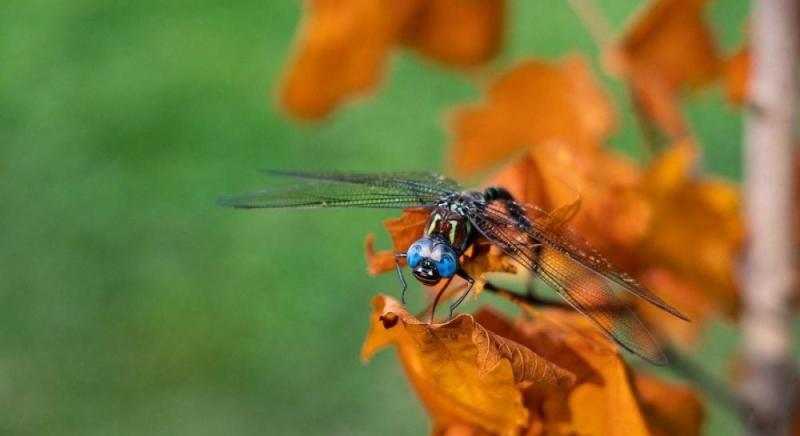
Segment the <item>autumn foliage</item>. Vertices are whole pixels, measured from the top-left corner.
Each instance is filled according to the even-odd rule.
[[[610,136],[620,127],[617,112],[586,56],[572,54],[555,61],[529,58],[495,68],[488,83],[479,84],[483,97],[453,109],[447,119],[449,172],[462,176],[486,176],[485,185],[502,185],[521,201],[552,211],[619,267],[687,314],[694,322],[686,323],[642,301],[629,301],[660,342],[686,349],[693,347],[709,319],[737,320],[740,302],[736,270],[745,234],[737,185],[704,172],[700,164],[702,150],[681,108],[681,96],[722,80],[732,102],[741,103],[746,97],[748,51],[722,55],[705,16],[708,0],[654,0],[641,10],[603,53],[601,65],[625,85],[641,123],[659,132],[663,142],[645,148],[656,155],[639,163],[607,146]],[[621,356],[618,347],[581,315],[560,309],[540,309],[516,299],[523,311],[513,318],[489,307],[439,323],[418,319],[391,297],[376,296],[362,355],[365,360],[382,347],[394,346],[410,381],[431,416],[434,434],[623,435],[699,435],[705,410],[699,394],[686,384],[667,382],[631,367]],[[328,115],[355,96],[375,89],[388,55],[402,47],[459,71],[490,62],[501,48],[507,2],[500,0],[434,0],[428,1],[309,0],[282,87],[282,105],[290,115],[310,120]],[[376,250],[372,234],[365,241],[369,274],[394,271],[396,254],[421,236],[428,216],[426,210],[409,210],[384,224],[393,241],[390,250]],[[479,241],[461,259],[465,268],[485,285],[487,272],[519,273],[517,266],[489,244]]]

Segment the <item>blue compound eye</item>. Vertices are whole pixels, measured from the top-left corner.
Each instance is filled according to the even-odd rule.
[[[452,277],[455,273],[457,269],[457,262],[455,257],[450,253],[443,253],[440,260],[436,263],[436,267],[438,271],[440,276],[444,278],[448,278]]]
[[[422,258],[421,251],[422,253],[422,247],[420,243],[415,243],[407,250],[407,262],[410,267],[416,267],[421,262]]]

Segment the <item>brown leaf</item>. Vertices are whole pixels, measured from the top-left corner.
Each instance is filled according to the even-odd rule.
[[[635,19],[633,24],[607,56],[608,69],[623,76],[629,81],[635,100],[645,116],[650,119],[672,138],[680,137],[687,133],[687,126],[679,108],[678,95],[681,90],[687,87],[695,88],[708,83],[719,75],[720,61],[712,34],[705,21],[704,12],[708,0],[657,0]]]
[[[437,430],[458,423],[476,427],[495,434],[514,434],[527,422],[528,414],[522,403],[521,387],[529,386],[566,388],[574,382],[574,376],[521,345],[486,330],[469,315],[460,315],[445,324],[428,324],[414,318],[394,298],[379,296],[373,299],[374,312],[371,317],[371,328],[362,350],[362,356],[366,361],[376,350],[395,344],[407,375],[431,415]]]
[[[415,17],[414,26],[405,36],[405,43],[425,56],[447,64],[469,66],[480,64],[494,57],[499,50],[504,28],[505,8],[505,0],[429,0]]]
[[[573,204],[580,198],[580,207],[568,225],[620,269],[632,275],[689,316],[695,322],[687,323],[643,301],[632,299],[640,315],[662,336],[682,344],[692,343],[704,326],[703,318],[736,314],[739,300],[734,273],[744,233],[737,188],[729,183],[700,174],[697,170],[697,148],[691,141],[684,141],[668,149],[648,168],[643,171],[609,150],[601,148],[580,148],[555,140],[533,146],[521,159],[503,169],[489,183],[508,187],[518,200],[535,204],[556,214],[566,205]]]
[[[660,309],[650,304],[639,301],[635,301],[636,310],[639,315],[659,338],[669,338],[671,343],[687,345],[696,343],[706,324],[706,319],[719,318],[721,314],[720,304],[709,295],[691,285],[674,272],[664,267],[659,268],[655,266],[650,269],[639,272],[637,276],[642,284],[658,295],[668,299],[671,305],[679,308],[692,322],[686,322],[665,313]]]
[[[392,239],[392,249],[388,251],[376,252],[374,248],[374,235],[369,234],[365,241],[365,250],[368,267],[368,274],[374,275],[395,269],[395,253],[400,252],[406,252],[412,243],[423,236],[424,226],[429,216],[429,212],[425,209],[405,209],[400,218],[387,220],[383,223],[389,232]],[[405,260],[402,260],[400,265],[405,264]]]
[[[749,46],[743,46],[725,59],[723,66],[723,74],[725,89],[728,101],[734,105],[740,105],[745,102],[747,95],[747,87],[749,79],[749,72],[751,60],[751,55]]]
[[[638,251],[644,265],[669,271],[697,293],[699,303],[703,305],[710,301],[716,302],[716,312],[735,316],[739,306],[739,295],[735,275],[738,259],[744,238],[744,227],[737,188],[728,182],[697,174],[698,151],[696,145],[688,140],[671,146],[648,170],[643,179],[641,189],[651,208],[653,219]]]
[[[697,393],[690,386],[674,383],[669,383],[651,376],[639,373],[634,373],[633,380],[641,408],[645,416],[649,430],[653,436],[669,436],[673,435],[690,436],[697,436],[701,434],[705,411]]]
[[[303,23],[300,27],[295,54],[286,74],[281,96],[282,105],[293,116],[308,120],[321,118],[347,99],[375,88],[384,65],[393,48],[406,43],[429,57],[457,66],[472,65],[487,61],[497,52],[503,28],[504,0],[411,0],[403,1],[379,0],[309,0],[305,2]]]
[[[570,218],[568,226],[586,239],[617,266],[631,268],[635,265],[635,257],[631,251],[639,242],[646,230],[649,222],[649,209],[637,189],[640,178],[637,168],[626,159],[603,148],[581,148],[559,141],[549,141],[530,148],[528,154],[504,168],[487,183],[507,187],[519,201],[534,204],[551,213],[572,204],[574,216]],[[561,213],[568,211],[561,209]]]
[[[547,388],[533,387],[525,390],[525,405],[531,413],[527,435],[630,435],[647,434],[667,428],[680,430],[669,434],[695,434],[701,429],[702,409],[696,395],[687,388],[678,388],[654,379],[646,378],[641,393],[639,376],[633,378],[623,359],[617,354],[616,345],[600,334],[588,320],[573,312],[558,310],[538,310],[539,316],[533,319],[520,318],[513,325],[492,311],[483,310],[476,315],[476,320],[493,332],[525,345],[538,354],[575,374],[577,382],[570,388]],[[679,408],[664,409],[664,402],[653,398],[672,394],[687,401],[687,409]]]
[[[560,140],[576,146],[593,147],[602,139],[608,136],[615,122],[610,102],[597,84],[583,58],[570,56],[558,64],[535,61],[524,62],[494,81],[487,91],[487,100],[484,104],[458,111],[453,120],[454,144],[451,153],[451,163],[455,171],[462,174],[472,173],[509,157],[517,152],[550,140]]]
[[[304,16],[293,62],[287,72],[282,94],[282,102],[287,111],[298,118],[315,119],[328,113],[344,99],[353,94],[363,92],[375,86],[390,47],[402,36],[402,32],[422,4],[420,0],[398,2],[389,0],[313,0],[305,2]]]

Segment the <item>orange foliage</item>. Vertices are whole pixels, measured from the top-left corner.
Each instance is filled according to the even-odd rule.
[[[637,250],[642,262],[640,274],[645,276],[659,292],[692,301],[686,308],[698,320],[720,312],[729,315],[736,315],[740,303],[735,275],[738,257],[744,238],[744,226],[741,214],[738,191],[732,184],[708,177],[701,178],[695,175],[699,151],[692,142],[683,142],[675,145],[665,153],[648,169],[642,181],[641,192],[647,198],[653,217],[649,230],[643,238]],[[647,319],[662,327],[664,333],[673,334],[687,328],[654,311],[646,310]],[[687,295],[688,289],[693,289],[692,298]]]
[[[521,428],[529,435],[606,435],[699,434],[704,410],[692,390],[642,375],[634,375],[617,353],[617,349],[584,318],[574,313],[555,310],[545,311],[539,319],[520,318],[514,325],[493,311],[481,310],[474,317],[462,315],[444,324],[427,325],[416,320],[394,301],[387,297],[377,297],[371,330],[364,347],[365,356],[390,343],[397,346],[404,367],[415,389],[428,410],[434,423],[434,434],[518,434]],[[673,399],[681,399],[681,408],[674,408]]]
[[[723,70],[723,75],[726,93],[728,100],[731,104],[738,105],[743,104],[747,96],[747,86],[749,78],[749,73],[751,59],[751,55],[749,46],[744,46],[725,59]]]
[[[568,225],[583,236],[600,252],[608,255],[613,262],[621,267],[632,268],[635,264],[627,252],[642,238],[649,220],[649,212],[643,200],[635,190],[640,178],[637,168],[625,158],[598,147],[586,148],[560,141],[550,141],[529,147],[526,155],[504,168],[486,183],[507,187],[518,201],[530,203],[552,211],[564,206],[579,202],[579,211]]]
[[[424,56],[452,65],[471,66],[485,62],[493,57],[498,51],[504,28],[505,14],[505,0],[428,0],[420,9],[410,29],[404,36],[404,43]]]
[[[737,187],[698,172],[699,153],[680,108],[680,92],[701,87],[723,74],[729,99],[737,105],[744,100],[750,57],[747,47],[722,61],[704,17],[707,0],[653,0],[606,55],[606,67],[627,80],[637,110],[666,134],[672,144],[647,166],[638,165],[604,147],[617,122],[612,105],[583,57],[573,56],[556,63],[526,60],[489,83],[484,101],[455,111],[451,125],[453,141],[449,161],[456,174],[469,175],[504,164],[487,183],[503,186],[519,200],[553,212],[559,225],[566,223],[618,266],[694,319],[688,324],[641,300],[632,305],[659,337],[682,343],[694,342],[708,317],[738,314],[739,296],[734,273],[744,234]],[[487,309],[435,325],[416,320],[395,299],[375,297],[370,331],[362,352],[363,359],[389,344],[397,347],[404,369],[433,420],[435,434],[622,435],[699,435],[704,411],[694,390],[633,372],[618,355],[617,346],[580,314],[550,309],[512,323]],[[460,67],[482,64],[496,55],[504,28],[505,0],[442,0],[394,2],[386,0],[309,0],[293,64],[288,68],[281,100],[293,116],[309,119],[322,117],[351,96],[373,89],[392,49],[403,46],[440,62]],[[422,235],[429,212],[417,208],[384,223],[392,238],[391,251],[375,251],[373,234],[365,242],[370,275],[395,269],[395,252],[403,252]],[[461,258],[461,266],[478,281],[475,291],[482,288],[484,271],[515,272],[515,264],[480,237]]]
[[[705,22],[704,9],[709,0],[657,0],[650,5],[635,21],[616,46],[608,55],[608,69],[627,78],[639,110],[673,139],[686,135],[688,129],[679,107],[678,94],[684,87],[697,87],[705,84],[716,78],[719,73],[720,61],[711,31]]]
[[[527,154],[498,173],[489,183],[505,186],[521,201],[533,203],[552,210],[580,199],[581,208],[569,225],[615,264],[686,312],[694,322],[686,323],[643,301],[636,301],[640,315],[663,335],[681,343],[692,343],[703,326],[703,319],[722,314],[732,316],[737,314],[739,302],[738,289],[735,279],[736,262],[744,239],[744,231],[737,189],[729,182],[696,175],[697,151],[691,142],[675,144],[649,167],[641,170],[608,150],[568,147],[564,144],[550,143],[532,147]]]
[[[444,324],[427,324],[412,317],[400,303],[389,297],[379,296],[373,299],[374,310],[371,319],[371,328],[362,350],[362,357],[366,360],[376,351],[388,345],[395,345],[408,376],[432,416],[435,428],[442,428],[453,423],[467,423],[497,434],[512,435],[527,422],[528,413],[522,404],[521,387],[533,385],[541,388],[570,386],[574,381],[574,376],[569,372],[546,360],[526,347],[492,333],[474,321],[472,315],[460,315]]]
[[[704,408],[696,392],[688,386],[665,382],[654,377],[639,373],[635,373],[633,379],[636,393],[646,420],[648,428],[653,436],[670,436],[674,435],[689,436],[700,436],[702,428],[701,424],[705,413]]]
[[[368,234],[365,243],[365,250],[369,274],[374,275],[394,269],[396,264],[395,254],[399,252],[406,252],[409,246],[415,241],[422,236],[425,224],[430,213],[425,209],[409,209],[404,211],[400,218],[386,220],[384,224],[390,234],[392,239],[393,247],[390,251],[376,252],[374,248],[374,234]],[[401,265],[406,264],[403,258]]]
[[[648,168],[639,168],[623,157],[583,138],[592,137],[575,135],[577,116],[568,111],[552,110],[569,121],[548,123],[546,128],[501,116],[503,104],[499,103],[497,91],[508,83],[521,90],[540,86],[541,76],[534,74],[520,74],[519,67],[503,77],[490,89],[489,108],[466,113],[481,113],[481,129],[475,129],[468,123],[456,122],[452,160],[474,171],[510,154],[502,145],[504,138],[514,138],[513,149],[523,154],[499,172],[486,183],[504,186],[520,201],[535,204],[549,211],[578,201],[581,207],[569,225],[621,269],[627,271],[668,299],[672,299],[697,322],[687,324],[642,301],[639,313],[661,333],[682,343],[692,342],[703,327],[702,319],[719,314],[736,315],[738,308],[738,289],[734,279],[737,258],[744,236],[737,188],[730,183],[699,175],[696,170],[698,150],[692,141],[684,140],[669,148]],[[524,94],[524,107],[546,109],[557,92]],[[581,124],[611,127],[604,111],[588,111],[598,119]],[[537,70],[558,71],[558,67],[536,62]],[[603,129],[586,129],[599,141]],[[568,91],[576,86],[574,81],[557,84]],[[582,89],[595,82],[590,76],[584,76]],[[513,88],[506,91],[510,102]]]
[[[391,50],[398,45],[407,45],[432,58],[457,66],[475,65],[489,60],[496,52],[500,44],[505,0],[412,0],[399,2],[388,0],[310,0],[306,2],[304,21],[300,31],[293,63],[288,68],[281,98],[285,109],[294,116],[305,119],[317,119],[327,114],[347,98],[374,88]]]
[[[487,90],[487,101],[479,106],[461,109],[453,119],[454,145],[451,161],[454,171],[461,174],[470,173],[507,158],[529,146],[551,140],[560,140],[587,147],[592,147],[609,134],[616,121],[609,100],[594,80],[584,60],[578,57],[570,57],[555,65],[537,61],[529,61],[521,64],[497,79]]]

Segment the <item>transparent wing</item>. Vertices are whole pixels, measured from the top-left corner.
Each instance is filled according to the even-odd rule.
[[[266,174],[314,180],[321,180],[335,182],[402,188],[439,194],[447,194],[461,190],[458,184],[445,176],[436,173],[414,172],[370,173],[353,173],[333,172],[323,173],[268,170],[262,170]]]
[[[557,238],[556,234],[549,234],[547,229],[551,227],[551,221],[521,223],[505,212],[490,206],[483,210],[473,209],[470,219],[479,231],[507,255],[538,275],[546,284],[554,289],[575,309],[589,318],[604,332],[627,350],[654,364],[662,365],[667,362],[657,343],[634,313],[615,293],[609,284],[609,277],[578,261],[565,251],[563,245],[556,245],[548,242]],[[540,238],[539,233],[547,233],[546,238]],[[593,251],[591,256],[600,256]]]
[[[430,174],[355,174],[333,173],[324,174],[304,173],[286,173],[270,172],[274,174],[306,179],[306,182],[268,187],[251,193],[221,197],[217,203],[225,207],[244,208],[352,207],[379,208],[402,208],[431,206],[444,196],[454,191],[457,187],[456,183],[443,177]]]
[[[641,285],[633,278],[627,274],[618,270],[604,257],[581,237],[561,223],[554,219],[552,215],[533,205],[513,202],[496,202],[486,207],[486,215],[499,220],[512,220],[507,215],[506,211],[509,205],[523,210],[529,221],[526,231],[530,237],[559,252],[564,256],[591,271],[608,279],[617,284],[627,291],[641,298],[683,320],[689,320],[684,314]]]

